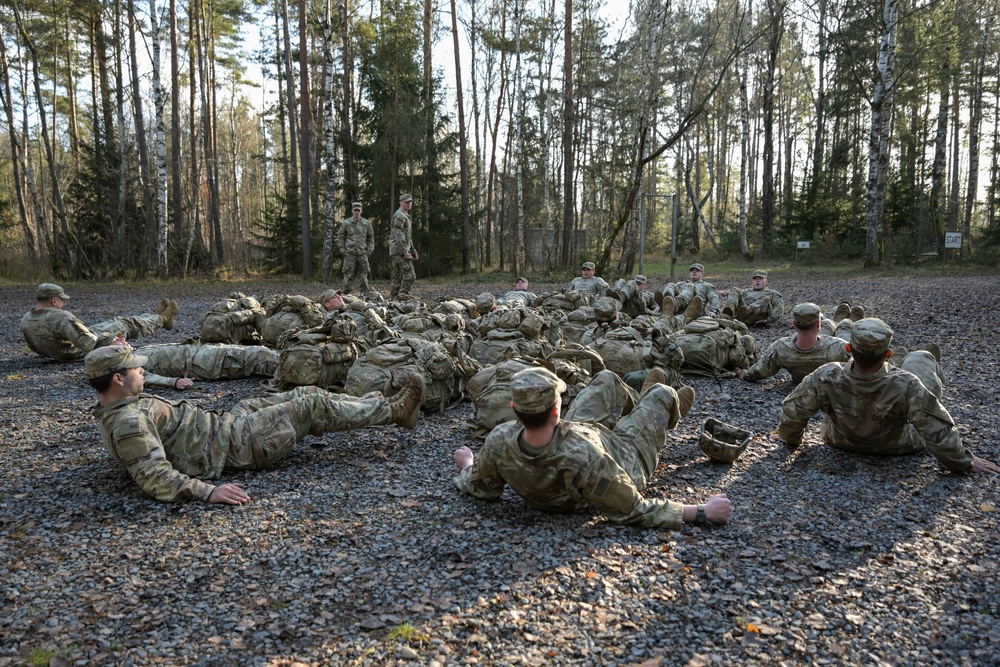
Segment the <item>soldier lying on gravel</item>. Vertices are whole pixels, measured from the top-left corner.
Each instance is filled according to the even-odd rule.
[[[86,376],[99,395],[99,405],[93,412],[105,445],[115,460],[124,465],[144,493],[167,502],[194,499],[212,503],[241,504],[251,499],[240,483],[228,483],[217,486],[202,480],[217,480],[224,471],[269,469],[306,436],[393,423],[412,429],[416,424],[424,388],[423,379],[413,375],[408,385],[389,401],[376,392],[358,398],[334,394],[315,387],[303,387],[266,397],[243,400],[227,413],[205,410],[184,401],[172,402],[141,392],[144,385],[142,366],[147,358],[135,355],[128,345],[97,348],[85,357]]]
[[[807,376],[783,402],[778,438],[788,446],[797,447],[801,442],[804,430],[810,418],[821,409],[825,414],[821,432],[824,442],[837,449],[864,454],[893,455],[909,454],[928,449],[947,469],[958,472],[1000,472],[998,466],[975,456],[965,447],[950,415],[938,400],[942,380],[939,365],[939,349],[933,345],[934,351],[916,350],[907,354],[898,368],[890,366],[892,331],[881,319],[868,318],[855,322],[848,350],[853,360],[845,363],[828,363]]]
[[[161,327],[168,330],[173,328],[177,312],[177,302],[165,299],[161,300],[156,313],[147,313],[134,316],[117,317],[88,327],[73,314],[63,309],[69,297],[59,285],[44,282],[36,289],[36,306],[23,316],[20,325],[21,332],[28,347],[37,354],[62,362],[79,360],[96,347],[109,345],[117,338],[131,340],[154,334]]]
[[[567,388],[564,382],[545,368],[533,367],[516,373],[511,379],[512,406],[518,419],[493,428],[477,458],[467,446],[455,451],[454,460],[461,472],[453,479],[457,489],[484,500],[499,500],[507,483],[532,507],[549,511],[569,511],[588,504],[596,506],[613,522],[653,528],[678,528],[683,521],[725,523],[733,509],[725,493],[712,496],[705,505],[684,505],[668,500],[644,498],[641,493],[657,468],[660,450],[665,446],[666,434],[692,406],[696,394],[689,386],[677,391],[665,384],[663,369],[653,368],[638,395],[611,371],[601,371],[579,395],[561,420],[561,393]],[[620,412],[622,416],[612,430],[605,425]]]

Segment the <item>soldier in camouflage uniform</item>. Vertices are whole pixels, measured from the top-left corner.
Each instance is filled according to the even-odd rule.
[[[809,419],[818,411],[826,413],[821,430],[824,442],[837,449],[864,454],[891,455],[908,454],[928,449],[947,469],[958,472],[1000,472],[995,464],[978,458],[964,445],[949,413],[917,376],[907,370],[906,358],[898,369],[886,362],[891,356],[892,330],[878,318],[866,318],[855,323],[849,348],[852,358],[851,362],[826,364],[807,376],[783,402],[778,438],[791,447],[798,447]],[[916,351],[908,356],[921,357]]]
[[[390,298],[396,299],[402,294],[408,296],[415,280],[415,273],[412,262],[419,260],[419,255],[413,245],[412,236],[412,222],[409,213],[412,206],[412,197],[408,194],[403,194],[399,196],[400,208],[392,215],[389,243],[391,278]]]
[[[117,339],[133,340],[154,334],[160,328],[173,329],[178,307],[175,301],[165,299],[161,301],[156,313],[146,313],[135,316],[122,316],[88,327],[73,314],[63,309],[69,297],[59,285],[45,283],[38,286],[36,293],[36,307],[23,316],[20,325],[21,332],[28,347],[37,354],[62,362],[79,360],[96,347],[107,346]]]
[[[361,202],[352,202],[352,216],[344,220],[338,230],[337,241],[343,260],[342,268],[344,277],[343,288],[348,295],[353,291],[355,280],[359,283],[360,289],[363,294],[367,294],[369,290],[368,276],[370,271],[369,258],[374,250],[375,245],[373,227],[369,220],[361,216],[362,206]]]
[[[647,278],[643,275],[637,275],[614,294],[621,303],[621,312],[633,319],[641,315],[652,314],[659,312],[659,307],[655,304],[653,295],[647,291]]]
[[[599,297],[606,295],[610,287],[604,279],[594,275],[595,271],[595,264],[592,262],[584,262],[581,269],[581,276],[575,278],[570,282],[569,290],[573,290],[595,295]]]
[[[719,313],[719,298],[714,286],[710,283],[703,281],[704,271],[703,264],[695,263],[690,266],[689,273],[689,280],[665,285],[663,290],[657,293],[661,312],[667,315],[685,313],[696,297],[701,299],[701,311],[695,316],[708,315],[714,317]]]
[[[315,387],[304,387],[263,398],[251,398],[238,403],[231,412],[206,411],[185,401],[171,402],[142,392],[145,357],[135,355],[128,345],[97,348],[85,357],[86,372],[91,385],[98,391],[100,404],[93,412],[105,445],[113,458],[124,466],[145,493],[161,501],[199,500],[211,503],[239,504],[250,501],[241,484],[230,483],[217,486],[204,480],[216,480],[226,471],[270,468],[306,436],[392,423],[414,428],[424,388],[423,380],[413,375],[408,386],[389,402],[376,392],[357,398],[333,394]]]
[[[527,278],[523,277],[519,277],[516,281],[514,290],[509,291],[502,297],[496,300],[497,305],[504,304],[510,306],[519,306],[530,307],[537,297],[535,293],[528,291],[529,284]]]
[[[613,522],[653,528],[678,528],[683,521],[709,520],[720,524],[728,520],[732,507],[724,494],[713,496],[705,506],[683,505],[666,499],[646,499],[642,494],[658,464],[660,449],[665,446],[666,434],[692,406],[695,392],[687,387],[678,392],[656,381],[665,376],[652,373],[638,395],[610,371],[602,371],[578,396],[562,420],[560,395],[567,385],[548,369],[533,367],[516,373],[511,380],[511,393],[516,419],[493,428],[477,458],[467,446],[455,451],[454,459],[461,472],[453,480],[457,489],[481,499],[499,500],[507,483],[531,506],[546,511],[566,512],[587,505],[596,505]],[[613,430],[593,420],[626,410],[632,402],[635,407],[618,421]]]
[[[249,346],[229,344],[187,344],[159,344],[140,348],[136,352],[147,359],[143,367],[146,372],[145,381],[146,386],[166,386],[183,389],[176,381],[182,379],[204,380],[241,379],[254,376],[273,377],[280,361],[280,353],[276,350],[262,346]],[[166,385],[159,382],[159,376],[165,376]]]
[[[727,305],[723,307],[722,312],[727,315],[748,325],[773,325],[779,322],[784,312],[784,304],[782,296],[777,291],[767,287],[768,281],[766,272],[762,270],[756,270],[752,275],[752,287],[748,289],[732,288],[727,295]]]
[[[771,343],[763,355],[750,369],[738,371],[739,377],[749,382],[754,382],[774,376],[783,368],[791,374],[793,383],[798,384],[808,375],[818,368],[830,362],[847,362],[851,357],[846,349],[846,341],[840,338],[821,334],[821,310],[816,304],[810,303],[797,304],[792,312],[793,325],[797,333],[780,339]]]

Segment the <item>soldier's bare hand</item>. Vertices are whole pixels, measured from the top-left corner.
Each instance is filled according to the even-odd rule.
[[[474,454],[468,446],[463,446],[454,452],[453,458],[460,471],[474,464]]]
[[[1000,466],[991,462],[981,459],[977,457],[973,457],[972,466],[972,470],[975,472],[985,472],[995,474],[1000,473]]]
[[[179,390],[183,390],[193,386],[194,382],[191,378],[177,378],[175,381],[175,389]]]
[[[724,523],[728,521],[732,512],[732,505],[726,494],[722,493],[713,496],[709,498],[705,505],[705,516],[710,522],[717,523]]]
[[[250,497],[244,490],[244,485],[237,483],[228,483],[217,487],[208,498],[208,503],[239,505],[250,501]]]

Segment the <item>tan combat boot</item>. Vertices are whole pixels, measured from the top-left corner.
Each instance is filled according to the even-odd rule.
[[[409,379],[409,383],[388,401],[392,415],[392,422],[409,430],[413,430],[419,417],[426,384],[424,378],[418,374],[412,374]]]
[[[662,298],[660,307],[662,313],[668,316],[672,316],[676,314],[676,305],[673,297],[669,295],[663,295]]]
[[[739,306],[735,313],[735,319],[741,322],[745,323],[751,311],[745,306]]]
[[[936,343],[928,343],[918,347],[917,349],[930,352],[937,362],[940,363],[941,359],[942,352],[940,346]]]
[[[845,302],[841,302],[837,307],[834,316],[834,322],[839,322],[850,317],[851,311],[851,307],[849,303]]]
[[[167,308],[169,303],[168,299],[164,298],[160,300],[158,305],[155,311],[156,314],[161,315]]]
[[[178,306],[175,300],[167,300],[167,303],[164,309],[160,314],[163,320],[162,327],[167,330],[173,329],[178,311]]]
[[[682,417],[686,415],[691,409],[696,397],[695,389],[689,386],[685,386],[677,390],[678,402],[678,407]]]
[[[854,322],[856,322],[866,317],[865,311],[863,307],[859,306],[853,306],[850,310],[849,318]]]
[[[723,307],[721,311],[723,315],[735,320],[736,314],[732,306],[727,304],[727,305]]]
[[[657,384],[660,384],[669,386],[669,379],[665,371],[659,367],[655,367],[650,370],[641,387],[641,393],[644,393],[648,389]]]
[[[699,296],[695,295],[691,300],[684,312],[685,323],[689,323],[701,316],[703,305],[703,299]]]

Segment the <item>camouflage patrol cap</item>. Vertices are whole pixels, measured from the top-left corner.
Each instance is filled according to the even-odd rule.
[[[634,282],[638,284],[645,284],[647,281],[646,276],[639,274],[634,276]]]
[[[70,298],[64,291],[62,287],[58,285],[50,283],[43,283],[38,286],[36,290],[36,299],[49,299],[57,297],[66,300]]]
[[[889,326],[878,318],[864,318],[854,323],[850,342],[852,350],[869,355],[880,355],[885,353],[889,348],[892,342],[893,332]]]
[[[328,289],[321,294],[319,302],[322,305],[335,296],[339,295],[343,296],[343,291],[339,289]]]
[[[595,263],[591,262],[584,262],[582,265],[582,269],[596,270]]]
[[[753,272],[752,277],[753,278],[767,278],[767,272],[763,270],[758,269]]]
[[[495,298],[493,294],[488,292],[485,292],[478,295],[475,300],[476,309],[481,313],[491,312],[495,307]]]
[[[618,303],[613,299],[609,297],[600,297],[593,306],[595,318],[600,322],[610,322],[614,320],[618,313]]]
[[[524,281],[523,282],[527,283],[529,282],[527,278],[522,276],[516,279],[515,283]]]
[[[810,327],[817,323],[820,319],[821,310],[818,305],[810,302],[805,303],[801,303],[795,306],[792,311],[793,321],[801,327]]]
[[[531,367],[518,372],[511,377],[512,408],[516,411],[527,414],[539,414],[547,411],[555,405],[557,396],[566,391],[566,385],[563,380],[547,369],[540,367]]]
[[[408,202],[412,202],[413,200],[412,196],[409,194],[405,194],[405,193],[400,195],[399,200],[400,203]]]
[[[133,368],[140,367],[147,362],[147,357],[134,354],[131,347],[127,345],[110,345],[96,348],[85,356],[85,367],[88,379],[95,379],[116,371]]]
[[[352,210],[361,210],[362,208],[362,203],[357,201],[352,203]]]
[[[690,267],[689,271],[690,270],[697,270],[703,272],[704,272],[704,266],[700,263],[693,263]]]

